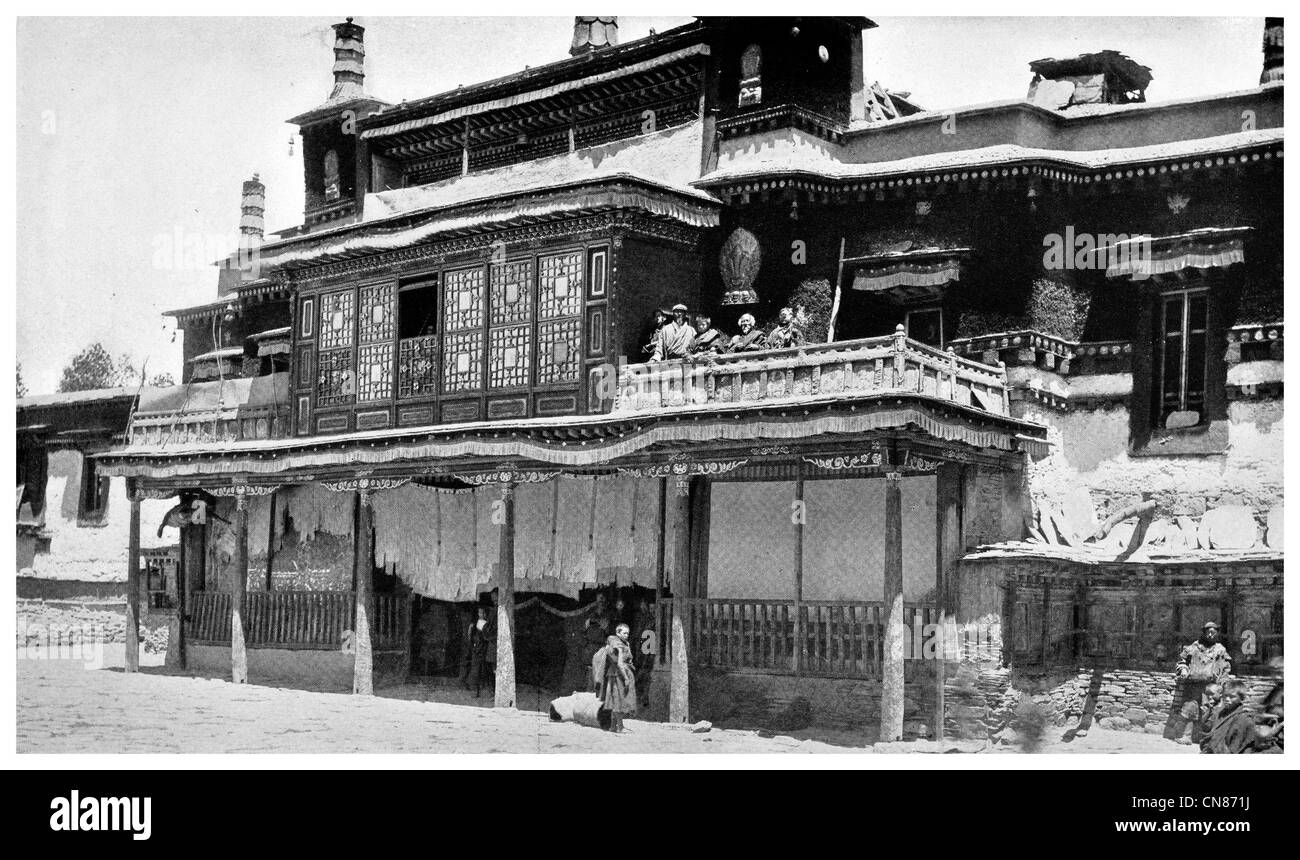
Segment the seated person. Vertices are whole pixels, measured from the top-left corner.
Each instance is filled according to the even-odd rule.
[[[728,339],[719,331],[711,327],[711,318],[703,314],[697,314],[694,323],[696,334],[688,352],[693,356],[700,356],[725,353],[728,348]]]
[[[778,349],[802,346],[805,342],[803,334],[794,321],[793,311],[789,307],[781,309],[779,313],[779,323],[767,337],[767,349]]]
[[[1239,754],[1253,752],[1258,739],[1254,717],[1243,707],[1246,695],[1246,684],[1238,679],[1229,679],[1222,684],[1222,700],[1205,722],[1205,730],[1200,743],[1201,753],[1214,754]]]
[[[767,348],[763,334],[756,326],[755,318],[747,313],[740,317],[738,323],[740,334],[733,337],[727,349],[731,352],[746,352],[761,351]]]

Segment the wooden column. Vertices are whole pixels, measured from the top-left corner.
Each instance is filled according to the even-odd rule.
[[[937,628],[935,663],[935,701],[933,717],[933,738],[942,740],[946,714],[945,689],[947,670],[948,631],[955,631],[956,615],[954,595],[955,587],[956,564],[962,553],[961,538],[962,501],[961,470],[957,464],[943,464],[936,473],[936,610],[933,617]]]
[[[1042,665],[1047,666],[1049,662],[1050,640],[1051,596],[1051,583],[1045,576],[1042,580],[1042,612],[1040,649]]]
[[[669,500],[669,514],[677,525],[676,538],[672,547],[671,589],[673,596],[671,627],[671,661],[669,715],[669,723],[689,723],[690,678],[689,673],[689,633],[690,601],[694,596],[689,591],[689,570],[688,566],[689,544],[689,517],[682,514],[689,511],[689,484],[683,479],[677,479],[673,496]]]
[[[806,622],[803,601],[803,572],[804,524],[806,509],[802,509],[795,522],[794,563],[795,589],[795,629],[796,645],[794,658],[796,676],[801,675],[808,665]],[[804,483],[802,461],[798,467],[796,482],[795,498],[802,508],[804,497]]]
[[[176,598],[174,614],[176,640],[177,666],[182,669],[187,668],[186,640],[186,614],[188,605],[187,594],[188,589],[187,564],[187,526],[179,526],[178,553],[175,578],[176,588]]]
[[[373,695],[373,654],[371,638],[371,618],[373,614],[373,559],[370,546],[373,513],[370,490],[359,490],[358,495],[358,513],[354,550],[355,613],[356,617],[354,636],[354,695]]]
[[[273,578],[272,573],[275,550],[275,538],[277,510],[276,494],[274,490],[269,495],[269,517],[268,542],[266,550],[265,589],[268,593],[273,590]]]
[[[130,673],[139,672],[140,571],[140,498],[136,491],[134,480],[127,480],[127,492],[130,504],[126,591],[125,671]]]
[[[901,740],[904,720],[904,662],[906,630],[906,621],[904,617],[902,535],[901,473],[891,472],[886,475],[884,555],[884,589],[885,633],[882,666],[882,692],[879,741]]]
[[[514,484],[507,483],[502,486],[502,528],[499,546],[497,618],[496,645],[497,653],[494,707],[508,709],[516,708],[516,692],[514,654],[515,601],[514,594],[515,540],[515,511]]]
[[[248,570],[248,521],[247,496],[242,493],[236,496],[235,525],[235,548],[231,590],[231,658],[232,682],[238,684],[247,683],[248,671],[244,624]]]

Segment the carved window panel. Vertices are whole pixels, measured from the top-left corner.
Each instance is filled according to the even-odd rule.
[[[607,294],[609,252],[607,248],[597,248],[588,252],[588,280],[589,298],[596,299],[604,298]]]
[[[603,356],[605,345],[606,309],[604,303],[588,308],[588,329],[587,340],[589,357]]]
[[[399,397],[429,396],[436,393],[438,374],[438,336],[426,336],[400,340],[399,355]]]
[[[394,287],[390,284],[362,288],[360,292],[359,343],[372,343],[382,341],[389,341],[393,339],[395,322],[394,299]]]
[[[445,280],[444,313],[444,327],[447,332],[482,327],[484,320],[484,270],[480,267],[447,272]]]
[[[531,260],[507,261],[492,267],[490,279],[490,321],[491,326],[525,323],[531,321],[533,304]]]
[[[488,380],[489,388],[496,389],[518,387],[527,385],[529,380],[530,358],[529,354],[530,340],[530,326],[524,325],[491,329],[489,337],[488,364]]]
[[[580,314],[583,300],[583,254],[579,251],[570,253],[539,258],[538,301],[538,319],[552,319]]]
[[[382,343],[361,346],[358,350],[357,402],[381,400],[391,398],[393,391],[393,348],[391,343]]]
[[[298,396],[297,403],[297,435],[308,435],[310,427],[310,398],[308,395]]]
[[[581,321],[576,318],[542,323],[538,324],[537,353],[537,384],[553,384],[577,381],[579,377],[581,352]]]
[[[312,369],[312,349],[309,345],[299,348],[298,355],[298,388],[310,388],[312,383],[313,376]]]
[[[311,298],[304,298],[301,303],[300,326],[300,337],[305,339],[313,337],[314,333],[314,321],[315,301]]]
[[[354,315],[355,308],[353,290],[337,292],[321,295],[321,316],[320,349],[325,350],[352,346],[353,341]]]
[[[480,329],[447,333],[444,343],[443,358],[443,393],[475,391],[482,390],[482,358],[484,347],[484,332]]]
[[[318,361],[317,406],[326,406],[351,403],[355,394],[355,383],[352,365],[352,351],[347,349],[319,352]]]

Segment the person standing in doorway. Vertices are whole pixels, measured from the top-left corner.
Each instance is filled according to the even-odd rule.
[[[485,607],[479,606],[476,619],[468,628],[467,637],[469,644],[469,660],[460,684],[466,689],[470,688],[469,679],[473,679],[474,697],[479,699],[485,675],[489,670],[488,663],[492,663],[491,670],[495,669],[495,649],[494,632],[488,618],[488,612]],[[494,679],[489,679],[489,684],[493,684]]]

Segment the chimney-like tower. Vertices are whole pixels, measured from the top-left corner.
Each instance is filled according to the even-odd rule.
[[[260,182],[259,175],[254,173],[251,179],[244,181],[242,186],[241,215],[239,227],[241,246],[250,246],[260,244],[263,238],[264,232],[265,186]]]
[[[569,54],[575,56],[618,45],[618,16],[575,16],[573,39]]]
[[[1260,85],[1276,81],[1283,81],[1283,17],[1265,17],[1263,48],[1264,56],[1263,69],[1260,79]]]
[[[334,85],[329,98],[333,101],[361,96],[364,92],[364,27],[354,24],[352,17],[348,17],[345,22],[333,25],[336,36],[334,49],[335,61],[333,68]]]

